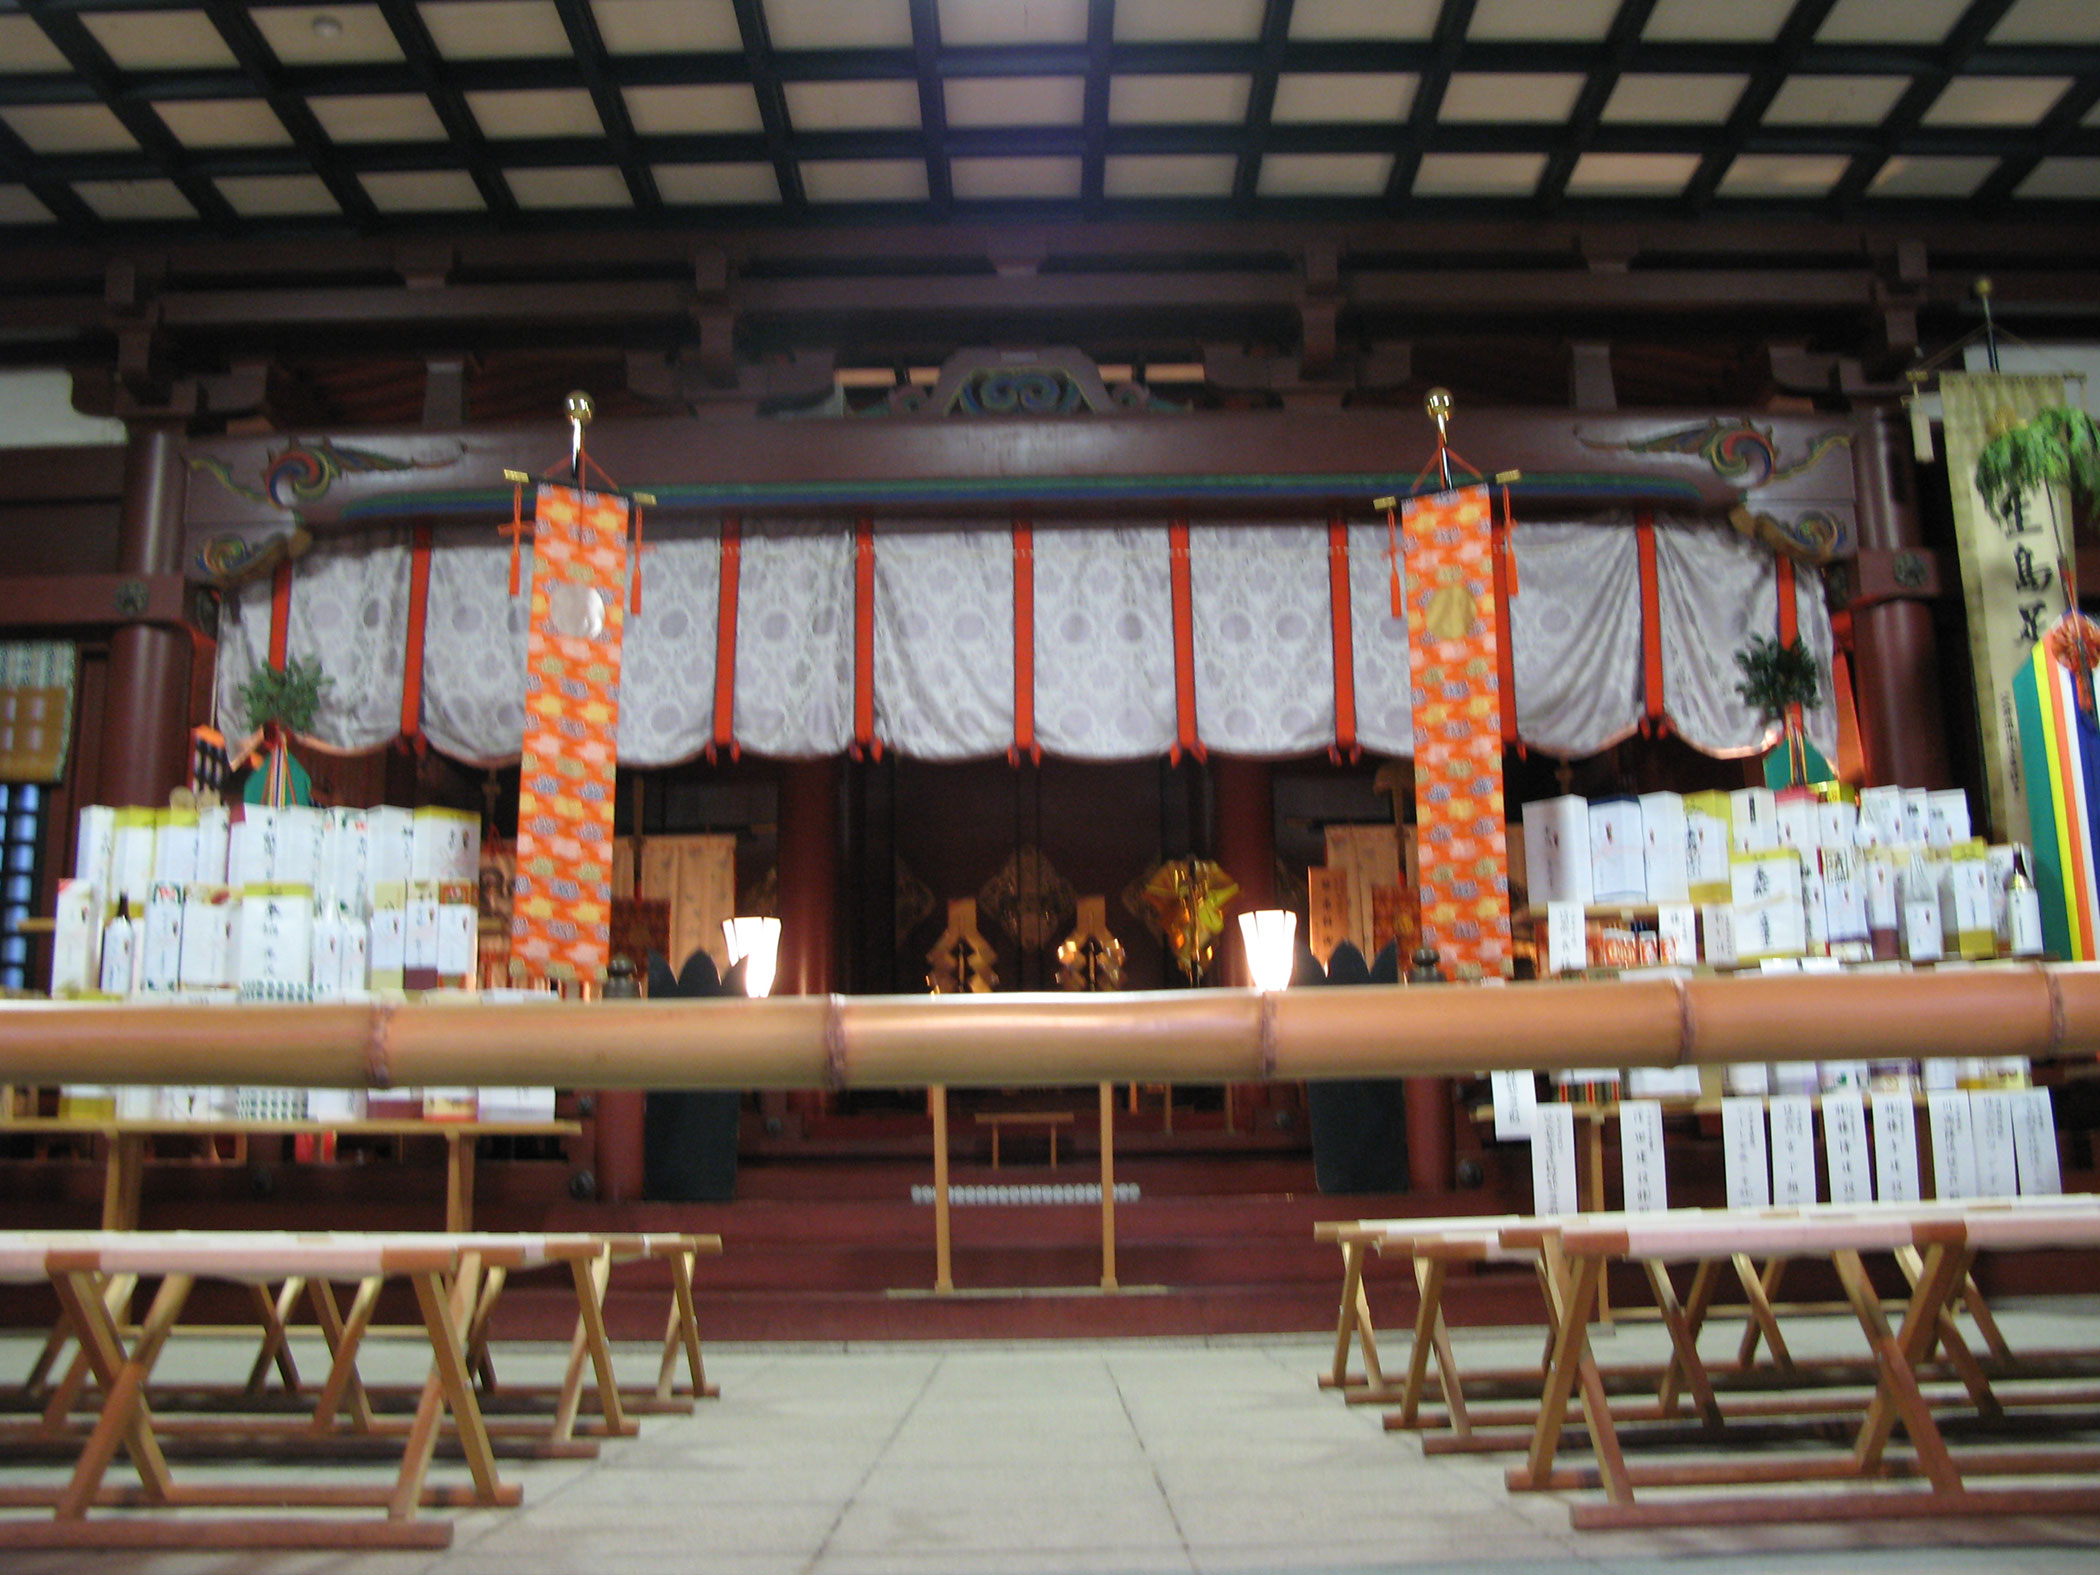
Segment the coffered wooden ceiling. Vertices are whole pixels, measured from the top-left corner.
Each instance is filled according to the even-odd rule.
[[[2100,213],[2100,4],[2092,0],[378,0],[330,5],[231,4],[221,0],[0,0],[0,230],[11,242],[653,227],[881,219],[1395,219],[1782,214],[1842,218]]]
[[[1992,274],[2000,316],[2028,338],[2089,337],[2100,314],[2100,0],[357,0],[326,6],[191,0],[0,0],[0,365],[70,365],[83,403],[124,414],[363,423],[530,415],[589,385],[608,411],[724,402],[773,410],[872,397],[853,378],[899,387],[961,349],[1069,344],[1152,381],[1194,367],[1208,399],[1414,399],[1427,378],[1492,403],[1611,397],[1637,402],[1732,402],[1901,388],[1900,372],[1977,326],[1976,277]]]

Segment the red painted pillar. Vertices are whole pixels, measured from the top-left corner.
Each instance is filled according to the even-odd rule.
[[[836,758],[785,762],[778,786],[778,906],[782,927],[775,995],[827,995],[838,988],[837,923],[840,858],[840,769]],[[828,1090],[800,1090],[789,1093],[787,1108],[807,1118],[828,1113],[833,1099]]]
[[[598,1201],[613,1204],[640,1201],[646,1193],[645,1132],[646,1093],[635,1089],[599,1090],[596,1095],[594,1128]],[[619,1010],[617,1002],[601,1009]]]
[[[1864,764],[1868,783],[1938,788],[1951,785],[1936,639],[1931,608],[1922,599],[1896,598],[1854,608],[1854,676]],[[1862,431],[1853,451],[1860,546],[1866,552],[1924,551],[1924,539],[1917,515],[1914,466],[1903,444],[1903,430],[1887,411],[1863,414]]]
[[[119,627],[112,636],[103,716],[97,801],[115,805],[161,805],[187,778],[191,645],[180,630],[133,622]],[[123,575],[178,573],[183,564],[184,435],[179,424],[134,424],[127,449],[116,570]]]

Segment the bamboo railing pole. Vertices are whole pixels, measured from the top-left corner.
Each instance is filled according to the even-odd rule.
[[[1669,1065],[1738,1061],[2100,1053],[2100,965],[2016,965],[1908,973],[1537,983],[1496,988],[1295,990],[1267,997],[1242,989],[1106,994],[847,997],[483,1005],[468,1000],[365,1004],[215,1006],[0,1002],[0,1083],[197,1083],[358,1087],[546,1084],[593,1088],[997,1087],[1031,1083],[1214,1082],[1478,1073],[1494,1069]]]

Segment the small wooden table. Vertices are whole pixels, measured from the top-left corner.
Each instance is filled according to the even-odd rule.
[[[277,1136],[329,1133],[358,1137],[442,1137],[447,1145],[447,1190],[444,1229],[454,1233],[472,1230],[476,1139],[485,1136],[580,1136],[580,1122],[559,1120],[435,1120],[420,1118],[370,1118],[348,1121],[312,1120],[243,1120],[123,1119],[91,1117],[24,1117],[0,1120],[0,1132],[58,1136],[101,1136],[107,1147],[102,1223],[103,1230],[137,1229],[147,1140],[156,1136],[209,1137],[222,1135]]]
[[[1003,1130],[1010,1127],[1041,1128],[1047,1132],[1049,1144],[1049,1169],[1057,1169],[1057,1149],[1059,1128],[1073,1125],[1075,1117],[1071,1111],[1016,1111],[982,1112],[975,1114],[974,1121],[979,1127],[989,1127],[992,1134],[992,1169],[1000,1169],[1001,1135]]]

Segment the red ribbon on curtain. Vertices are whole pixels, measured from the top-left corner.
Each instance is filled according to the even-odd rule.
[[[640,615],[642,608],[642,554],[644,550],[643,531],[643,506],[638,500],[632,503],[632,537],[630,555],[630,613]]]
[[[1659,577],[1655,529],[1651,510],[1644,506],[1637,512],[1636,533],[1641,626],[1643,711],[1639,729],[1644,736],[1657,737],[1668,731],[1661,623]]]
[[[1852,613],[1847,609],[1833,613],[1832,687],[1838,726],[1838,758],[1836,764],[1839,779],[1857,786],[1865,782],[1865,766],[1849,660],[1854,638]]]
[[[1406,612],[1397,521],[1398,510],[1395,504],[1386,508],[1386,520],[1388,527],[1388,540],[1387,555],[1389,564],[1391,617],[1405,620]]]
[[[520,594],[521,582],[521,543],[528,529],[522,517],[522,483],[514,483],[514,510],[513,519],[508,526],[499,527],[499,534],[508,534],[511,541],[509,569],[509,594],[514,598]]]
[[[1361,752],[1357,737],[1357,715],[1354,685],[1350,560],[1347,526],[1341,508],[1332,508],[1328,525],[1335,726],[1335,741],[1328,754],[1336,764],[1360,760]]]
[[[853,759],[881,759],[882,743],[875,737],[873,691],[875,558],[871,516],[862,514],[856,524],[854,696],[854,731],[849,753]]]
[[[406,648],[399,731],[403,742],[420,753],[427,747],[420,725],[428,605],[432,555],[432,534],[430,526],[418,524],[413,531]]]
[[[1027,754],[1032,763],[1040,764],[1042,752],[1035,733],[1034,616],[1034,571],[1032,522],[1027,515],[1016,512],[1012,525],[1013,559],[1014,649],[1014,741],[1007,754],[1010,765],[1018,766],[1022,754]]]
[[[273,570],[269,664],[275,670],[281,672],[285,669],[288,656],[289,622],[292,581],[292,562],[287,558],[279,561]]]
[[[1520,590],[1509,535],[1514,522],[1508,484],[1501,488],[1501,514],[1491,527],[1493,577],[1498,625],[1497,678],[1502,743],[1524,753],[1518,734],[1512,634],[1508,604]]]
[[[712,763],[719,750],[726,748],[732,761],[741,756],[734,732],[735,669],[741,547],[741,517],[727,514],[722,521],[718,571],[719,595],[712,741],[705,752]]]
[[[1170,763],[1178,764],[1184,750],[1198,760],[1206,759],[1206,750],[1198,738],[1197,729],[1189,523],[1185,515],[1170,522],[1170,566],[1175,675],[1176,741],[1169,751]]]

